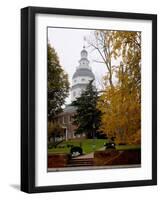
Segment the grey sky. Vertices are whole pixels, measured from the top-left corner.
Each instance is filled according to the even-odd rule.
[[[66,73],[68,73],[70,83],[71,85],[71,80],[72,76],[76,69],[79,63],[78,62],[80,58],[80,53],[83,48],[83,45],[87,46],[87,45],[84,41],[84,37],[88,37],[92,36],[94,31],[92,30],[76,29],[62,28],[58,28],[50,27],[52,28],[48,28],[48,41],[50,42],[51,46],[53,46],[57,53],[60,61],[60,63],[64,69]],[[97,88],[100,89],[101,86],[100,83],[103,77],[107,71],[106,66],[103,64],[97,63],[92,60],[98,60],[100,58],[97,51],[93,51],[89,48],[87,48],[88,54],[88,58],[90,62],[90,66],[92,67],[92,70],[95,75]],[[67,100],[66,103],[70,103],[70,96]]]

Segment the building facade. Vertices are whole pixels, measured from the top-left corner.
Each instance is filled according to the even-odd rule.
[[[64,134],[63,139],[67,139],[66,140],[70,139],[75,138],[74,132],[76,128],[77,127],[73,125],[73,117],[76,111],[76,108],[72,106],[68,105],[64,108],[63,112],[60,113],[55,117],[54,121],[55,121],[60,124],[64,131],[63,130]]]

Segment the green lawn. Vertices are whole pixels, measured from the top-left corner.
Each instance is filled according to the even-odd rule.
[[[83,149],[83,153],[86,154],[90,153],[99,149],[103,147],[104,147],[104,143],[107,142],[107,139],[85,139],[81,140],[75,140],[65,141],[61,143],[57,146],[57,148],[48,149],[48,152],[63,153],[70,153],[70,147],[67,147],[67,145],[81,146]],[[64,148],[60,148],[63,146],[64,146]]]
[[[83,149],[83,154],[87,154],[100,149],[104,147],[104,143],[108,142],[108,140],[106,139],[82,139],[80,140],[74,140],[64,141],[57,146],[57,148],[54,148],[48,149],[48,152],[59,153],[70,153],[70,147],[67,147],[67,145],[81,146]],[[136,149],[140,149],[140,145],[116,145],[116,149],[119,150],[123,150]]]

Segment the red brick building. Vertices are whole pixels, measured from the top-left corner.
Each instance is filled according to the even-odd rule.
[[[62,112],[55,117],[54,120],[55,121],[61,125],[61,126],[64,130],[64,134],[63,139],[67,139],[66,140],[70,139],[74,139],[85,137],[85,134],[80,135],[76,134],[78,135],[73,134],[75,133],[76,126],[74,125],[73,124],[73,117],[76,111],[76,108],[73,106],[68,105],[64,108],[63,112]]]

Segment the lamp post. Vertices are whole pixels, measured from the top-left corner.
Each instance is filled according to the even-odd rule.
[[[94,122],[92,126],[93,132],[93,150],[95,150],[95,145],[96,147],[95,142],[95,124]]]

